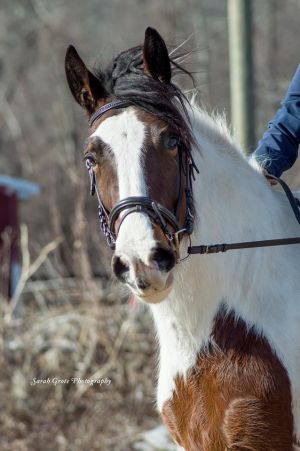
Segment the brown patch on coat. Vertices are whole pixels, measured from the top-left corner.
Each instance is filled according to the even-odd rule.
[[[200,353],[196,364],[189,373],[186,381],[181,377],[176,377],[176,389],[171,400],[167,401],[163,406],[162,417],[174,439],[187,451],[223,451],[227,450],[276,451],[291,451],[293,447],[293,420],[292,416],[290,382],[286,370],[264,337],[260,336],[252,329],[248,330],[244,321],[235,317],[233,312],[227,314],[222,308],[215,320],[212,335],[216,347],[211,342],[208,348]]]

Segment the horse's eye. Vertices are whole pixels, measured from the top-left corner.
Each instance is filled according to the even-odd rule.
[[[174,150],[177,146],[178,147],[179,142],[179,138],[177,135],[173,134],[168,134],[163,137],[163,143],[166,148],[170,150]]]

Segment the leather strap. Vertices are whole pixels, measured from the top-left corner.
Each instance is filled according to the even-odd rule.
[[[283,245],[300,244],[300,237],[296,237],[292,238],[278,239],[270,240],[266,240],[245,242],[229,243],[208,245],[190,246],[188,249],[188,254],[208,254],[224,252],[231,250],[264,247],[278,246]]]
[[[300,237],[295,237],[291,238],[285,238],[281,239],[265,240],[245,242],[229,243],[206,245],[192,246],[188,247],[188,254],[208,254],[224,252],[231,250],[264,247],[279,246],[283,245],[300,244]],[[275,179],[282,187],[286,195],[297,220],[300,225],[300,200],[294,197],[293,194],[287,184],[282,180],[272,175],[268,175],[267,178]]]
[[[116,100],[111,102],[110,102],[101,107],[95,112],[92,115],[89,120],[89,126],[91,127],[95,121],[108,111],[112,109],[124,108],[132,104],[128,101],[122,100]]]
[[[161,215],[163,219],[173,227],[175,231],[178,231],[180,228],[177,218],[165,207],[159,203],[147,197],[138,196],[134,196],[123,199],[116,204],[111,211],[109,217],[109,226],[112,232],[115,233],[115,225],[116,221],[120,214],[124,210],[128,210],[126,216],[134,212],[138,212],[142,211],[151,212],[152,217],[156,218],[156,222],[157,222],[162,226],[163,230],[166,226],[165,222],[161,220],[160,215]]]
[[[285,192],[286,195],[292,208],[296,218],[300,225],[300,209],[299,211],[300,205],[300,201],[299,199],[294,197],[292,192],[287,184],[281,179],[275,176],[271,175],[267,175],[267,178],[274,179],[279,183]]]

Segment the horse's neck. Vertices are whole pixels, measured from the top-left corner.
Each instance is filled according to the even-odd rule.
[[[225,254],[191,256],[190,258],[176,267],[174,288],[169,298],[158,305],[153,305],[152,309],[157,326],[162,355],[168,360],[168,366],[183,372],[192,364],[198,351],[209,339],[215,315],[220,305],[224,303],[251,323],[260,328],[264,320],[264,310],[269,302],[278,302],[285,284],[279,278],[279,269],[282,265],[282,256],[296,261],[293,253],[295,249],[270,248],[267,252],[262,249],[232,251]],[[194,245],[256,240],[295,236],[297,229],[290,216],[286,217],[288,208],[262,177],[251,168],[241,155],[237,154],[231,142],[216,129],[214,134],[213,123],[201,124],[201,117],[195,119],[194,130],[200,149],[193,154],[200,172],[193,186],[196,213],[195,230],[192,239]],[[263,268],[268,268],[268,274],[262,277]]]

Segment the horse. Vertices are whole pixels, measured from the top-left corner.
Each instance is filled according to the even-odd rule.
[[[187,256],[188,245],[201,242],[258,240],[296,236],[298,225],[285,196],[273,189],[256,165],[245,157],[235,142],[222,117],[210,115],[198,106],[195,99],[188,99],[173,81],[174,74],[187,72],[168,48],[158,32],[150,27],[145,32],[144,43],[118,54],[106,69],[89,70],[72,45],[68,47],[65,62],[66,77],[73,97],[88,113],[90,130],[85,146],[84,155],[91,182],[91,192],[98,196],[100,225],[113,251],[112,269],[115,276],[129,287],[134,296],[149,306],[153,315],[159,344],[159,362],[157,392],[157,408],[179,449],[211,451],[237,450],[274,451],[291,451],[300,438],[300,245],[238,250],[227,253]]]

